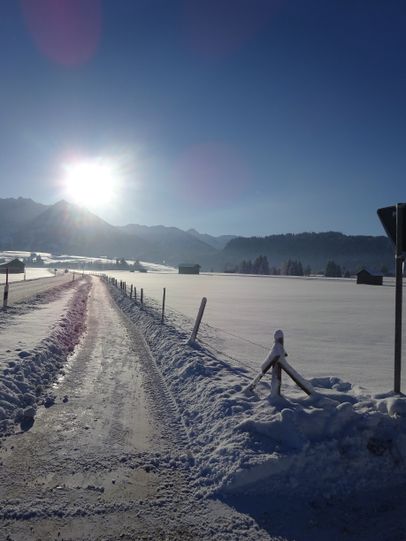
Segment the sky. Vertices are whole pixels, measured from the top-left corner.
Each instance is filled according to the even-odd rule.
[[[23,0],[0,3],[0,197],[27,197],[48,205],[75,195],[67,187],[67,172],[80,163],[107,164],[114,180],[111,197],[103,199],[101,183],[93,187],[81,204],[116,226],[131,223],[174,226],[214,234],[262,235],[332,230],[350,234],[384,234],[376,213],[377,208],[406,201],[406,4],[401,0]]]

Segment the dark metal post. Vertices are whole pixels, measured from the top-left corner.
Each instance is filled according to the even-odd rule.
[[[403,291],[403,270],[404,256],[402,252],[403,240],[403,217],[405,206],[402,204],[397,204],[396,209],[396,247],[395,264],[396,278],[395,301],[395,341],[394,364],[394,393],[401,393],[401,361],[402,339],[402,313]]]

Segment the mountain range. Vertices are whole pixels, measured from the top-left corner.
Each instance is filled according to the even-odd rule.
[[[279,266],[289,259],[299,259],[305,265],[310,265],[314,271],[323,270],[328,260],[334,260],[348,269],[356,270],[364,265],[378,270],[384,265],[391,269],[393,265],[393,249],[389,240],[383,236],[348,236],[337,232],[273,235],[262,237],[238,237],[234,235],[213,236],[200,233],[193,229],[185,231],[178,228],[160,225],[150,226],[131,224],[124,226],[113,226],[86,209],[64,201],[51,205],[44,205],[29,199],[20,198],[16,199],[0,199],[0,249],[36,251],[85,256],[135,259],[177,266],[181,262],[199,263],[204,270],[223,271],[225,267],[233,268],[244,259],[254,259],[260,255],[267,255],[271,266]]]

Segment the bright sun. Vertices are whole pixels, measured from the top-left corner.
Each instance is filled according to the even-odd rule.
[[[66,189],[67,196],[72,200],[78,204],[86,206],[100,206],[111,202],[116,188],[116,179],[113,168],[110,164],[100,161],[82,161],[64,165],[65,173],[65,177],[64,181]]]

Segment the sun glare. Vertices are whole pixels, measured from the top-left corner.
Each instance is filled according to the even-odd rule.
[[[67,197],[76,203],[85,206],[101,206],[112,201],[117,182],[112,165],[99,161],[88,161],[86,162],[78,162],[65,165],[65,185]]]

